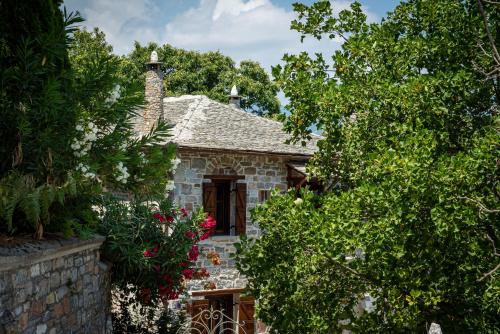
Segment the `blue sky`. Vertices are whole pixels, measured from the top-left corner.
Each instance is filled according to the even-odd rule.
[[[154,41],[161,44],[168,43],[176,47],[201,51],[218,50],[231,57],[238,62],[245,59],[257,60],[267,69],[279,62],[284,53],[297,53],[301,51],[331,53],[341,45],[339,40],[317,42],[308,38],[304,43],[300,43],[299,35],[289,29],[290,22],[294,17],[292,3],[297,1],[281,0],[68,0],[63,4],[70,10],[79,11],[86,20],[83,25],[90,29],[96,26],[105,32],[109,43],[113,46],[116,54],[126,54],[132,49],[134,40],[144,43]],[[395,0],[362,0],[363,7],[370,21],[378,21],[400,2]],[[333,0],[333,5],[336,12],[345,8],[352,2],[348,0]],[[303,0],[304,3],[312,4],[313,0]]]

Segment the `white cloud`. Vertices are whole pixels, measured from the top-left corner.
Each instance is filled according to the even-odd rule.
[[[250,59],[258,61],[269,70],[271,65],[277,64],[285,53],[299,53],[300,51],[319,52],[329,55],[340,46],[341,40],[327,40],[317,41],[311,37],[300,43],[300,35],[295,31],[290,31],[290,23],[296,17],[291,9],[285,9],[274,4],[269,0],[200,0],[197,4],[173,17],[165,18],[165,4],[156,0],[130,0],[126,1],[84,0],[66,0],[65,5],[72,10],[79,10],[85,19],[84,26],[90,29],[97,26],[105,33],[108,41],[114,48],[115,53],[122,54],[131,52],[135,39],[142,44],[149,42],[169,43],[176,47],[203,51],[218,50],[238,62],[245,59]],[[335,13],[349,6],[350,0],[336,0],[333,4]],[[376,19],[376,15],[368,12],[368,18],[372,21]]]
[[[72,10],[78,10],[85,20],[83,26],[90,30],[96,27],[105,32],[107,41],[114,47],[114,52],[118,54],[125,54],[132,50],[133,44],[135,40],[144,43],[151,41],[157,41],[161,39],[161,31],[151,26],[149,19],[158,8],[149,0],[141,0],[121,1],[118,3],[114,1],[91,0],[87,1],[83,4],[77,0],[70,0],[65,2],[65,6]]]
[[[285,53],[299,53],[300,51],[319,52],[329,55],[341,45],[340,39],[318,41],[312,38],[305,39],[304,43],[300,43],[300,35],[295,31],[290,30],[291,21],[295,18],[294,12],[274,5],[270,0],[200,0],[199,5],[179,15],[166,25],[163,41],[178,47],[203,51],[218,50],[238,61],[249,59],[257,60],[268,69],[279,62]],[[349,6],[350,1],[335,1],[333,10],[337,12]],[[368,19],[373,19],[374,15],[370,13]]]

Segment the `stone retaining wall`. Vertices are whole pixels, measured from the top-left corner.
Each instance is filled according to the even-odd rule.
[[[66,239],[47,240],[38,242],[32,241],[11,247],[0,246],[0,333],[30,333],[43,334],[111,333],[112,329],[110,310],[110,267],[100,260],[100,249],[105,237],[96,236],[90,240]]]

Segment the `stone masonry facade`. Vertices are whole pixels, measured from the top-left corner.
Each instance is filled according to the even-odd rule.
[[[99,248],[104,241],[104,237],[96,237],[90,240],[83,241],[75,239],[34,242],[22,245],[14,249],[0,248],[0,333],[52,334],[83,333],[107,334],[113,332],[110,313],[110,277],[109,266],[100,260]]]
[[[203,190],[202,183],[211,181],[205,175],[239,175],[245,178],[235,182],[244,182],[247,186],[246,234],[250,237],[258,237],[260,233],[259,227],[250,220],[250,211],[260,203],[259,192],[277,188],[282,191],[287,191],[287,168],[286,163],[289,156],[257,154],[187,151],[179,149],[179,157],[181,162],[174,176],[175,189],[173,195],[176,202],[187,209],[192,210],[203,206]],[[211,277],[204,281],[195,280],[190,282],[189,290],[204,290],[204,286],[207,281],[215,283],[217,289],[236,288],[243,288],[246,284],[246,279],[240,275],[231,256],[235,253],[234,243],[240,240],[238,236],[232,235],[228,236],[213,236],[201,242],[200,247],[205,254],[210,251],[215,251],[220,255],[221,265],[215,266],[207,259],[201,256],[198,265],[208,268]]]

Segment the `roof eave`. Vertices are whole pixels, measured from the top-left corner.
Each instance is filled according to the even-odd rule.
[[[181,145],[177,144],[178,149],[190,151],[218,152],[231,153],[263,155],[271,155],[284,156],[288,156],[292,158],[298,158],[307,159],[311,158],[314,154],[302,153],[283,152],[267,151],[253,150],[237,149],[215,148],[211,148],[195,146]]]

